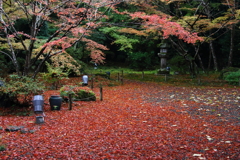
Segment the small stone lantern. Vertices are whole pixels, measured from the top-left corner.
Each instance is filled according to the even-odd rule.
[[[44,103],[44,99],[42,95],[35,95],[33,98],[33,99],[32,103],[33,101],[34,110],[35,114],[39,116],[36,116],[36,124],[39,124],[44,123],[44,114],[43,109]]]
[[[160,53],[158,53],[158,55],[160,58],[160,69],[158,70],[158,74],[169,74],[170,71],[167,69],[167,59],[168,55],[167,54],[169,46],[168,45],[163,39],[160,46]]]

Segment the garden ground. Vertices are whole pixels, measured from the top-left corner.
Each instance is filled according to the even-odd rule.
[[[103,91],[103,102],[98,99],[94,102],[86,102],[78,101],[74,102],[72,110],[68,110],[68,103],[63,103],[61,111],[51,111],[49,105],[48,98],[53,94],[58,94],[58,91],[48,91],[44,93],[45,105],[45,123],[41,124],[35,124],[35,115],[23,116],[1,116],[3,129],[7,126],[23,126],[30,130],[34,130],[34,133],[9,132],[1,131],[2,139],[2,143],[6,145],[6,150],[0,152],[0,159],[218,159],[240,159],[240,136],[239,132],[240,128],[239,124],[240,120],[239,114],[240,110],[240,91],[239,87],[226,88],[224,87],[186,87],[166,85],[165,83],[142,82],[131,80],[125,80],[123,85],[111,87],[104,86]],[[99,88],[94,88],[95,92],[99,98]]]

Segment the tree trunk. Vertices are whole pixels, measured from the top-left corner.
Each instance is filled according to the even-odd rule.
[[[197,74],[196,68],[197,68],[195,64],[194,60],[188,60],[189,62],[190,74],[192,78],[195,78]]]
[[[199,54],[197,56],[201,67],[203,71],[203,73],[205,73],[205,69],[201,58]]]
[[[214,70],[217,71],[218,71],[218,65],[216,55],[214,50],[213,43],[211,40],[210,43],[209,43],[212,56],[214,64]]]
[[[5,29],[3,30],[6,35],[7,42],[10,50],[10,51],[9,55],[8,53],[3,53],[5,54],[10,58],[12,62],[15,67],[15,69],[18,75],[20,75],[20,71],[19,64],[17,60],[17,58],[12,45],[11,40],[10,41],[8,34],[9,36],[8,30],[7,28],[3,28]],[[2,13],[3,9],[3,2],[4,1],[0,0],[0,22],[5,25],[6,25],[6,24],[2,16],[3,12]]]
[[[4,29],[5,35],[6,33],[7,42],[9,46],[11,54],[11,56],[10,56],[14,66],[15,66],[15,69],[18,75],[20,75],[20,71],[19,64],[17,60],[16,54],[15,53],[11,42],[10,41],[9,37],[8,36],[7,29]]]
[[[26,53],[27,51],[25,59],[25,64],[24,68],[23,75],[26,75],[26,77],[29,73],[30,68],[32,64],[31,63],[32,54],[34,46],[34,44],[36,40],[34,39],[31,39],[30,43],[28,48],[26,48]],[[31,36],[34,38],[37,36],[38,30],[37,32],[36,28],[41,28],[39,27],[43,24],[41,24],[41,20],[40,16],[35,16],[32,21],[31,28],[30,26],[31,30]]]
[[[197,56],[197,59],[198,57],[199,63],[204,73],[205,71],[205,69],[200,55],[199,54],[199,47],[201,46],[196,47],[195,45],[195,54],[194,58],[195,60]]]
[[[232,24],[231,32],[230,47],[229,55],[228,60],[228,67],[232,67],[232,61],[233,55],[234,43],[234,39],[235,35],[234,37],[235,31],[235,26],[236,25]]]
[[[211,67],[212,55],[210,50],[209,52],[208,65],[208,71],[209,71]]]

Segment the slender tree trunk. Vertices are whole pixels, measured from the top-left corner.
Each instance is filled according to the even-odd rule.
[[[15,67],[15,69],[18,75],[20,75],[20,70],[16,55],[13,49],[13,47],[8,35],[8,30],[5,26],[4,31],[4,32],[6,35],[7,42],[9,46],[10,52],[9,54],[6,54],[11,60],[13,64]],[[6,25],[4,20],[2,16],[3,12],[3,2],[4,1],[0,0],[0,22],[5,25]]]
[[[200,55],[198,54],[197,56],[201,67],[203,71],[203,73],[205,73],[205,69]]]
[[[218,65],[216,55],[214,50],[213,43],[211,40],[210,43],[209,43],[212,56],[214,64],[214,70],[217,71],[218,71]]]
[[[231,32],[230,47],[229,55],[228,60],[228,67],[232,67],[233,52],[234,46],[234,39],[235,35],[234,37],[235,31],[235,26],[236,25],[232,24]]]
[[[190,68],[190,73],[192,78],[195,78],[197,74],[196,70],[196,66],[194,60],[188,60],[190,64],[189,66]]]
[[[15,53],[11,42],[10,41],[9,37],[8,36],[8,32],[6,27],[4,30],[4,31],[6,35],[8,46],[9,44],[10,52],[11,52],[10,55],[12,56],[10,56],[14,66],[15,66],[15,69],[18,75],[20,76],[20,71],[19,64],[17,60],[16,54]]]
[[[210,5],[210,1],[206,1],[206,2],[203,0],[201,0],[202,4],[203,4],[204,8],[203,10],[211,21],[213,20],[213,17]],[[213,42],[214,41],[210,40],[209,45],[212,57],[213,58],[214,68],[215,71],[218,71],[218,65],[216,56],[213,44]],[[210,35],[212,34],[210,30]]]
[[[208,65],[208,69],[209,71],[211,67],[212,55],[210,50],[209,52]]]
[[[198,57],[199,63],[203,71],[204,73],[205,71],[205,69],[200,55],[199,54],[199,45],[197,48],[195,45],[195,53],[196,51],[194,58],[195,60],[197,56],[197,59]]]

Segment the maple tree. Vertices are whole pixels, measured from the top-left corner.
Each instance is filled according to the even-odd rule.
[[[88,44],[86,49],[90,49],[92,60],[98,63],[103,61],[104,57],[102,51],[108,49],[102,45],[88,39],[86,37],[93,29],[99,25],[99,21],[104,17],[104,14],[110,7],[124,0],[117,0],[113,1],[107,0],[100,1],[94,0],[62,0],[64,1],[49,0],[23,1],[19,0],[15,1],[9,0],[6,1],[0,0],[0,18],[1,24],[0,28],[2,32],[1,41],[4,44],[0,53],[6,55],[12,62],[15,68],[16,72],[20,75],[22,68],[22,75],[28,75],[31,68],[34,68],[34,78],[38,73],[46,60],[54,56],[57,56],[64,52],[68,48],[74,45],[78,42],[82,40]],[[39,39],[38,34],[42,29],[41,27],[47,22],[55,26],[55,31],[45,39]],[[28,33],[19,30],[15,25],[18,19],[23,19],[29,23],[29,29]],[[23,52],[25,57],[23,66],[20,66],[18,60],[18,52]]]

